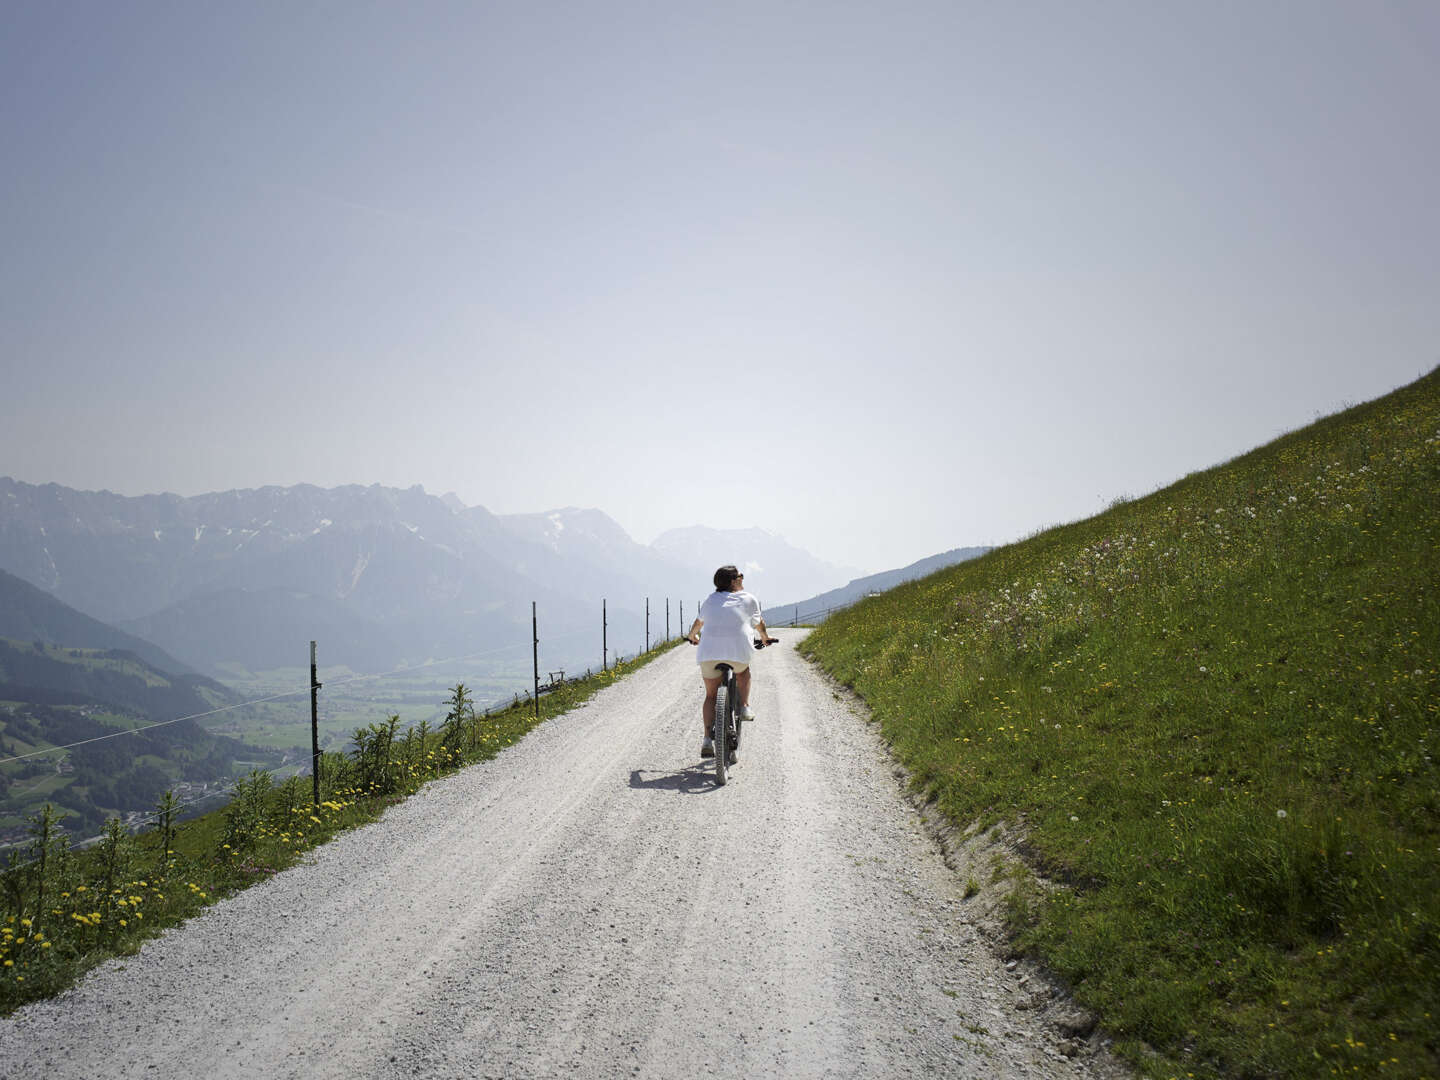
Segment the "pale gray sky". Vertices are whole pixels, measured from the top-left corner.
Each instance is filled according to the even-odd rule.
[[[1434,2],[814,3],[66,3],[9,1],[0,12],[0,475],[132,494],[302,483],[416,484],[503,512],[595,505],[645,543],[672,525],[760,526],[836,563],[879,571],[955,546],[1003,542],[1222,461],[1335,408],[1384,393],[1440,363],[1440,11]]]

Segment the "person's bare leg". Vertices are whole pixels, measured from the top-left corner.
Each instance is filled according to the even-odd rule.
[[[703,739],[707,740],[711,739],[711,728],[718,689],[724,679],[720,677],[712,678],[706,678],[702,676],[705,688],[705,697],[702,709],[702,731]]]
[[[736,682],[741,704],[743,706],[748,707],[751,679],[751,669],[747,667],[744,671],[737,673],[736,678]]]

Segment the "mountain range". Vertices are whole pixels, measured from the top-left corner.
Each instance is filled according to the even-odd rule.
[[[769,606],[770,626],[782,625],[786,619],[811,623],[820,622],[833,611],[850,605],[870,595],[888,590],[908,581],[923,577],[957,563],[981,556],[990,551],[991,547],[982,546],[952,549],[917,561],[904,567],[851,580],[847,585],[799,601]]]
[[[537,514],[497,515],[453,497],[377,485],[268,487],[185,497],[169,494],[132,497],[0,478],[0,568],[90,617],[169,653],[170,670],[255,671],[308,663],[308,641],[323,641],[325,662],[367,670],[530,643],[531,601],[538,607],[547,663],[598,654],[601,601],[606,601],[611,650],[632,652],[644,643],[644,602],[650,598],[652,640],[663,633],[665,598],[690,610],[708,592],[714,566],[731,561],[747,567],[747,586],[759,595],[802,594],[835,585],[849,575],[762,530],[676,529],[643,546],[600,510],[567,508]],[[673,611],[672,632],[679,632],[679,610]]]

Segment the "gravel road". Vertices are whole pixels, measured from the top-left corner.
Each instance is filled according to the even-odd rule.
[[[1067,1041],[1054,1020],[1066,1008],[995,956],[937,845],[904,795],[882,743],[854,708],[792,650],[804,631],[783,631],[784,644],[756,658],[755,720],[729,784],[719,789],[698,754],[700,686],[690,648],[679,647],[563,717],[548,722],[498,758],[432,784],[371,826],[343,835],[298,866],[226,901],[148,944],[140,954],[99,968],[68,994],[0,1020],[0,1074],[7,1078],[474,1077],[904,1077],[1028,1078],[1125,1076],[1083,1033]]]

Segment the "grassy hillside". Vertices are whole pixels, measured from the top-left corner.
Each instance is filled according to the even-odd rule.
[[[1078,524],[1059,527],[888,593],[834,616],[807,639],[806,651],[867,700],[898,754],[939,808],[960,825],[1005,821],[1019,829],[1033,870],[1062,888],[1020,887],[1011,901],[1016,947],[1046,960],[1100,1016],[1120,1047],[1154,1076],[1440,1076],[1440,773],[1435,764],[1440,675],[1440,368],[1405,389],[1316,423],[1245,456]]]

